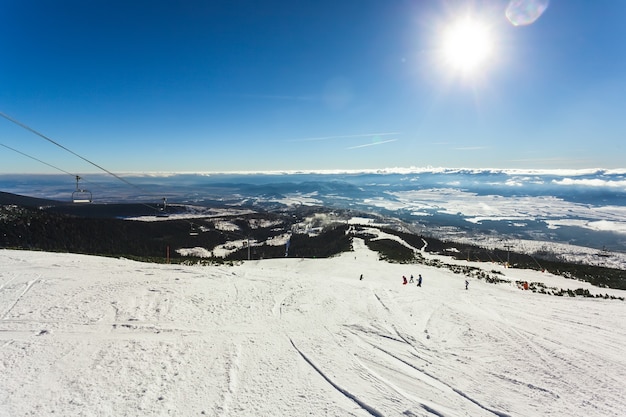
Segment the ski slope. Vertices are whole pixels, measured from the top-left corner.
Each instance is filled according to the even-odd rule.
[[[618,300],[558,297],[525,292],[510,284],[491,284],[472,279],[466,292],[463,277],[443,268],[383,263],[356,238],[353,252],[329,259],[277,259],[245,262],[234,266],[189,266],[145,264],[131,260],[0,249],[0,416],[479,416],[623,416],[626,409],[626,303]],[[507,279],[540,281],[563,288],[589,288],[591,292],[624,296],[624,291],[598,289],[583,283],[532,271],[501,269]],[[424,276],[423,286],[402,285],[402,275]],[[490,271],[499,265],[472,264]]]

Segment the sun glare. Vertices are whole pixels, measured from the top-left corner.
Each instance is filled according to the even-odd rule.
[[[443,57],[445,64],[454,70],[465,74],[474,73],[484,68],[486,63],[492,54],[493,44],[488,28],[477,21],[467,18],[454,23],[444,29],[442,49]]]

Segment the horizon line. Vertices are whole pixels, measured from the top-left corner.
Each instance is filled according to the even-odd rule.
[[[463,172],[476,173],[496,173],[520,175],[524,174],[543,175],[584,175],[601,173],[617,175],[626,175],[626,168],[537,168],[480,168],[458,167],[435,167],[431,166],[419,167],[405,167],[367,168],[355,169],[297,169],[265,170],[199,171],[117,171],[115,175],[129,176],[165,177],[167,176],[188,175],[208,176],[213,175],[310,175],[316,174],[321,175],[333,175],[346,174],[350,175],[361,174],[405,174],[438,173],[446,174]],[[34,172],[26,173],[4,172],[0,176],[26,176],[30,175],[51,176],[64,176],[67,174],[55,173],[41,173]],[[106,173],[93,171],[84,173],[83,175],[111,176]]]

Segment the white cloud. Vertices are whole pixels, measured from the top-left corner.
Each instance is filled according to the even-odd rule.
[[[555,184],[567,186],[577,186],[596,187],[619,188],[626,189],[626,179],[617,181],[613,180],[605,180],[600,178],[584,179],[564,178],[560,180],[553,180],[552,182]]]

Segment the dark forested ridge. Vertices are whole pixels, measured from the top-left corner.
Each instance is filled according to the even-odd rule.
[[[173,261],[178,262],[188,259],[201,259],[182,255],[177,250],[188,248],[200,248],[210,254],[209,262],[286,257],[328,257],[351,250],[353,237],[362,238],[371,249],[379,253],[382,259],[394,262],[420,262],[419,249],[453,258],[483,262],[509,263],[512,267],[548,271],[571,278],[590,282],[596,286],[626,289],[626,270],[564,262],[501,249],[488,249],[461,243],[444,241],[390,228],[378,228],[401,239],[406,245],[390,239],[379,239],[367,231],[373,227],[348,226],[346,220],[356,213],[316,207],[304,206],[272,212],[242,211],[202,217],[157,219],[157,208],[139,204],[101,204],[75,205],[0,193],[0,248],[7,248],[67,252],[109,256],[122,256],[157,262]],[[233,246],[227,256],[212,256],[219,245]],[[151,216],[153,221],[125,220],[118,217]],[[283,238],[289,235],[289,249],[286,243],[271,243],[273,239]],[[234,229],[220,227],[220,222],[234,225]],[[184,212],[184,207],[174,207],[173,212]]]
[[[26,207],[40,207],[54,205],[58,205],[62,203],[54,200],[46,199],[36,198],[8,193],[0,191],[0,206],[5,205],[16,205]]]

